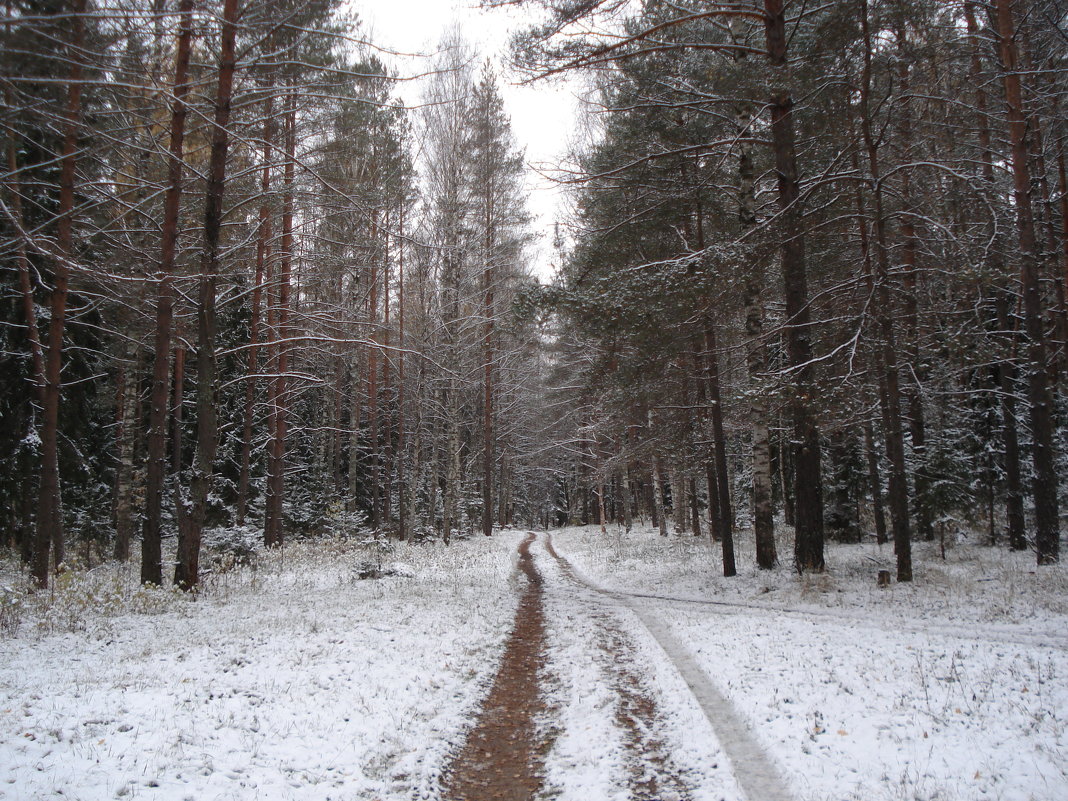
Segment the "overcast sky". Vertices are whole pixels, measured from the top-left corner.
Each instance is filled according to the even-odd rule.
[[[479,10],[476,0],[354,0],[351,6],[363,22],[368,37],[377,45],[406,53],[428,53],[434,50],[445,28],[455,22],[474,48],[499,62],[503,95],[516,140],[525,151],[527,163],[535,166],[555,163],[561,160],[574,123],[576,112],[575,89],[572,84],[539,82],[530,86],[516,85],[520,78],[508,70],[506,52],[509,35],[524,22],[524,13],[509,9]],[[532,173],[529,179],[531,190],[529,206],[536,219],[537,232],[542,235],[536,258],[537,272],[545,280],[550,274],[552,227],[558,213],[560,193],[551,183]],[[426,58],[393,58],[401,75],[418,74],[425,66]],[[421,89],[414,83],[400,84],[399,92],[407,103],[417,103]]]

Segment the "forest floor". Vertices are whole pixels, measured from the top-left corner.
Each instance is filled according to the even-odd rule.
[[[63,576],[51,592],[25,596],[14,564],[0,564],[0,673],[0,799],[318,799],[374,801],[537,798],[582,801],[722,801],[971,800],[1034,801],[1068,796],[1068,568],[1035,570],[1028,554],[1011,554],[962,541],[950,543],[944,562],[937,548],[917,545],[915,584],[876,588],[876,570],[892,566],[892,553],[873,544],[828,547],[828,574],[801,578],[787,568],[757,572],[745,534],[739,536],[739,577],[723,579],[714,545],[686,534],[660,538],[652,529],[578,528],[542,533],[509,532],[442,545],[384,547],[350,540],[299,544],[210,577],[199,597],[137,587],[135,572],[110,565]],[[369,562],[395,575],[362,580]]]

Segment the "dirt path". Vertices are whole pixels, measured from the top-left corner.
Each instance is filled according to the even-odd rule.
[[[545,651],[545,630],[542,600],[542,579],[535,567],[529,549],[535,538],[532,533],[520,546],[519,566],[527,579],[527,586],[521,597],[516,614],[514,629],[507,642],[499,670],[481,712],[478,722],[448,770],[442,798],[448,801],[531,801],[542,785],[543,748],[537,735],[537,719],[546,709],[539,690],[539,671]]]
[[[657,694],[637,657],[639,646],[622,626],[614,609],[631,608],[660,644],[713,725],[734,768],[735,777],[751,801],[787,801],[776,771],[731,707],[668,631],[641,609],[584,581],[554,549],[550,538],[545,537],[546,552],[557,561],[566,581],[582,589],[590,620],[594,622],[604,679],[615,698],[614,719],[622,734],[626,753],[620,782],[628,788],[631,801],[659,801],[690,798],[691,791],[674,760],[664,734],[664,718],[658,706]],[[536,538],[532,532],[519,547],[519,567],[528,580],[516,613],[514,629],[507,642],[501,664],[475,726],[445,774],[443,801],[534,801],[543,787],[545,755],[550,745],[547,736],[539,734],[539,724],[553,715],[542,695],[540,671],[546,656],[546,629],[543,605],[543,583],[530,550]]]

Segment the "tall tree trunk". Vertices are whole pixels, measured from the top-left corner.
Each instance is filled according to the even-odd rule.
[[[142,532],[141,582],[156,585],[162,584],[161,517],[165,476],[171,345],[174,310],[174,292],[173,283],[178,235],[184,152],[185,124],[187,109],[185,100],[189,92],[188,70],[193,34],[193,0],[182,0],[179,8],[180,20],[172,94],[173,100],[170,124],[168,171],[161,236],[161,247],[157,288],[153,361],[146,466],[145,510]]]
[[[63,147],[60,162],[59,201],[56,219],[56,252],[53,261],[54,276],[50,302],[50,312],[42,398],[41,447],[41,465],[38,514],[32,575],[37,585],[42,588],[47,587],[50,550],[53,564],[58,568],[64,562],[64,537],[58,457],[58,415],[60,399],[63,338],[66,316],[71,259],[73,255],[73,220],[76,159],[81,112],[83,69],[80,52],[85,38],[85,0],[72,0],[71,11],[73,15],[68,56],[71,65],[66,102]]]
[[[723,560],[723,576],[731,577],[737,574],[733,538],[734,517],[730,496],[729,475],[726,451],[726,440],[724,432],[717,345],[714,325],[706,314],[704,337],[706,374],[714,450],[717,501],[716,506],[718,532],[720,537]]]
[[[201,256],[198,294],[197,401],[197,444],[191,484],[191,508],[188,528],[180,527],[174,584],[190,590],[199,583],[199,559],[203,527],[205,522],[218,436],[216,398],[216,289],[219,264],[218,256],[223,213],[222,205],[225,188],[233,78],[236,65],[235,44],[239,0],[224,0],[218,80],[207,182],[205,189],[204,241]]]
[[[398,250],[398,352],[397,430],[398,476],[398,537],[403,540],[410,539],[407,510],[407,493],[412,491],[412,474],[407,472],[407,449],[405,403],[405,354],[406,342],[405,319],[405,265],[404,261],[405,229],[405,207],[402,199],[400,207]]]
[[[999,337],[1003,342],[1004,357],[996,367],[1000,396],[1002,435],[1005,451],[1004,466],[1006,477],[1005,510],[1009,545],[1014,550],[1026,549],[1025,524],[1016,410],[1016,326],[1010,323],[1009,297],[1005,289],[995,288],[995,307]],[[984,181],[993,200],[995,189],[994,157],[988,124],[986,94],[983,88],[985,79],[981,58],[982,39],[975,16],[974,3],[966,2],[964,7],[968,34],[972,41],[971,56],[971,77],[976,90],[976,117]],[[996,256],[992,266],[995,274],[1000,277],[1006,274],[1006,265]],[[1003,249],[996,244],[990,251],[997,255]],[[992,220],[991,226],[998,239],[996,220]]]
[[[263,303],[265,266],[270,256],[271,222],[271,209],[269,201],[271,178],[271,153],[274,134],[274,96],[272,82],[266,87],[269,94],[266,101],[262,153],[261,195],[262,199],[259,211],[254,285],[253,289],[244,405],[238,495],[236,503],[236,519],[239,526],[244,525],[246,519],[250,484],[252,442],[255,404],[256,376],[259,371],[259,344],[261,309]]]
[[[811,312],[809,306],[804,234],[800,204],[800,188],[797,164],[793,107],[787,63],[788,39],[782,0],[765,0],[765,37],[770,63],[775,68],[769,105],[771,113],[771,131],[782,225],[782,263],[786,319],[784,330],[787,347],[787,363],[792,379],[790,406],[794,437],[791,445],[794,470],[795,567],[799,571],[822,571],[824,567],[823,504],[820,459],[820,437],[818,424],[812,408],[813,386]]]
[[[390,290],[391,279],[390,224],[388,209],[385,216],[386,224],[383,232],[384,242],[384,251],[382,285],[383,314],[382,391],[384,402],[383,427],[383,481],[382,516],[389,535],[393,536],[393,483],[394,461],[394,405],[391,340],[391,313]]]
[[[493,221],[493,203],[487,202],[484,223],[486,229],[485,262],[483,273],[483,422],[483,470],[483,504],[482,527],[484,536],[492,536],[493,469],[494,459],[493,396],[493,358],[494,308]],[[600,489],[601,521],[603,529],[603,479]],[[492,191],[487,190],[492,200]]]
[[[369,450],[372,516],[372,524],[377,533],[382,527],[381,502],[380,451],[380,427],[378,398],[379,376],[379,330],[378,313],[379,279],[377,259],[372,255],[369,271],[368,321],[370,332],[371,346],[368,351],[367,389],[368,405],[368,422],[370,442]]]
[[[917,534],[928,542],[934,539],[931,500],[931,480],[928,463],[922,380],[924,372],[918,341],[919,333],[919,317],[917,241],[912,207],[913,201],[911,170],[905,168],[901,175],[901,187],[902,201],[905,207],[900,226],[902,251],[904,292],[905,354],[910,367],[905,388],[908,404],[908,420],[915,464],[913,473],[914,507]],[[912,122],[909,102],[910,76],[905,25],[900,13],[897,24],[898,71],[900,99],[897,114],[904,161],[912,162]]]
[[[1043,86],[1043,71],[1037,70],[1032,57],[1031,36],[1035,23],[1032,2],[1025,0],[1020,16],[1022,21],[1016,32],[1019,43],[1019,62],[1023,72],[1031,77],[1035,85],[1030,87],[1031,103],[1024,102],[1027,130],[1031,137],[1030,146],[1032,177],[1039,189],[1038,212],[1046,237],[1045,246],[1037,248],[1040,261],[1039,274],[1045,269],[1053,276],[1058,274],[1057,254],[1062,246],[1056,227],[1057,214],[1049,181],[1043,132],[1043,121],[1040,107],[1042,94],[1047,91],[1056,109],[1057,93],[1054,86]],[[1051,380],[1056,385],[1065,361],[1068,342],[1068,311],[1064,287],[1060,280],[1054,280],[1055,308],[1053,312],[1055,338],[1047,344],[1053,351],[1048,368]]]
[[[1011,147],[1011,164],[1014,182],[1014,196],[1020,251],[1020,263],[1024,313],[1024,338],[1027,349],[1028,390],[1032,440],[1033,484],[1036,535],[1035,539],[1037,563],[1043,565],[1055,563],[1059,557],[1058,482],[1054,464],[1053,440],[1052,399],[1049,391],[1038,258],[1031,195],[1031,182],[1026,121],[1024,115],[1011,0],[997,0],[996,7],[999,44]]]
[[[293,234],[296,127],[295,93],[290,87],[286,97],[285,130],[285,155],[281,250],[278,261],[277,309],[275,313],[277,334],[275,374],[271,378],[271,394],[274,423],[268,449],[268,473],[264,541],[267,547],[280,547],[284,540],[284,521],[285,441],[287,433],[287,381],[289,345],[289,309],[294,240]]]
[[[778,561],[775,543],[768,412],[764,382],[766,370],[766,350],[763,340],[765,315],[762,292],[766,277],[760,258],[749,258],[743,292],[745,312],[745,331],[747,339],[747,368],[751,392],[748,399],[751,434],[751,462],[753,505],[753,522],[757,564],[760,569],[772,569]],[[753,121],[753,104],[743,101],[735,105],[735,129],[738,140],[739,163],[738,216],[740,240],[744,241],[757,224],[754,165],[752,157]],[[744,42],[742,27],[746,22],[740,17],[731,17],[731,39],[736,45]],[[746,50],[741,48],[735,51],[735,61],[741,65],[747,61]]]
[[[879,162],[878,145],[873,133],[869,101],[870,97],[872,44],[868,19],[868,3],[864,0],[861,5],[861,22],[865,43],[864,62],[860,93],[861,129],[868,157],[874,204],[872,225],[876,256],[876,315],[881,336],[880,345],[885,382],[884,405],[885,438],[889,465],[889,503],[897,564],[897,581],[904,582],[912,581],[911,538],[909,524],[908,495],[902,424],[901,399],[889,273],[890,266],[883,203],[883,185]]]

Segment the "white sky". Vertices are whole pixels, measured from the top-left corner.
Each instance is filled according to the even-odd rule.
[[[523,23],[527,13],[509,9],[480,10],[476,0],[351,0],[350,6],[361,19],[368,38],[378,46],[405,53],[432,53],[446,27],[455,22],[473,47],[480,51],[479,59],[488,56],[498,61],[503,95],[517,143],[525,150],[528,166],[554,165],[562,159],[577,116],[576,85],[566,82],[539,82],[529,86],[516,85],[520,77],[507,68],[506,50],[510,34]],[[532,171],[527,182],[531,188],[529,204],[540,239],[535,256],[535,272],[545,281],[551,276],[554,254],[551,246],[553,225],[562,202],[561,190]],[[426,68],[427,58],[394,58],[400,75],[415,75]],[[417,81],[399,85],[398,91],[408,104],[418,103],[421,89]]]

